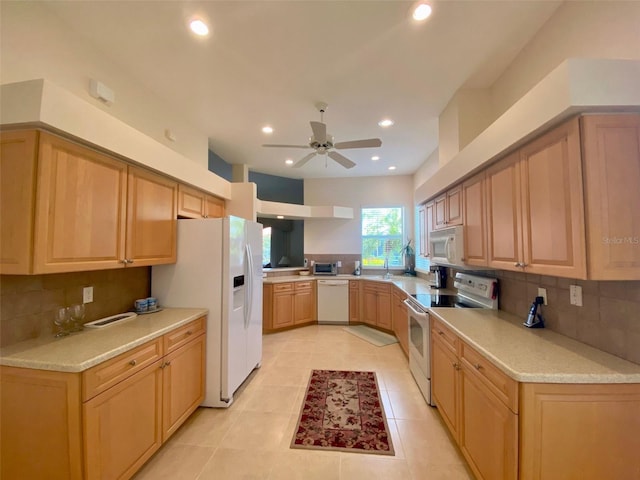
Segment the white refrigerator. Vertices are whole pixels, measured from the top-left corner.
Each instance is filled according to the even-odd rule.
[[[233,401],[234,393],[253,370],[261,365],[262,351],[262,224],[231,216],[219,219],[178,219],[177,251],[177,264],[152,267],[151,290],[161,307],[208,308],[207,338],[206,393],[202,406],[215,407],[228,407]]]

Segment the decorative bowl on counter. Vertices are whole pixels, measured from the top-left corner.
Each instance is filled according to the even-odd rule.
[[[298,272],[298,274],[301,276],[306,276],[310,275],[310,272],[307,270],[303,270]]]

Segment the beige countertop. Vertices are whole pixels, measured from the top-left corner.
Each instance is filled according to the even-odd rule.
[[[46,337],[26,341],[0,349],[0,365],[65,372],[80,372],[158,337],[208,313],[207,309],[185,308],[166,308],[156,313],[143,315],[100,329],[88,329],[62,338]]]
[[[363,275],[359,276],[344,274],[345,275],[327,276],[322,276],[306,275],[308,276],[294,275],[280,276],[263,278],[263,283],[268,284],[327,279],[353,280],[362,281],[360,280],[374,281],[393,284],[409,295],[418,294],[432,293],[434,290],[428,281],[418,277],[397,275],[393,275],[390,279],[386,279],[379,275]],[[445,289],[439,289],[440,292],[445,293]],[[447,290],[448,293],[454,293]]]
[[[467,343],[477,350],[513,379],[521,382],[560,383],[640,383],[640,366],[549,330],[545,329],[528,329],[522,325],[523,319],[501,311],[476,309],[432,308],[431,313],[446,324]]]

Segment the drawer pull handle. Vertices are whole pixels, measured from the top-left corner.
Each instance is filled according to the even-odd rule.
[[[187,336],[192,335],[193,332],[190,330],[189,329],[186,333]]]
[[[453,363],[453,366],[455,370],[460,370],[460,365],[457,363]]]
[[[129,364],[129,365],[133,366],[137,365],[137,361],[134,359],[130,361]]]
[[[167,368],[165,367],[170,366],[171,361],[168,361],[164,363],[159,367],[162,369]]]
[[[477,370],[479,370],[483,368],[481,364],[477,363],[473,365]]]
[[[442,331],[438,331],[439,336],[440,335],[444,335],[444,332]]]

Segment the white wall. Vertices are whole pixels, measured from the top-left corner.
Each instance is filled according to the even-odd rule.
[[[354,218],[349,220],[333,219],[305,219],[304,250],[306,254],[361,254],[361,228],[360,213],[362,207],[403,206],[405,210],[405,230],[408,238],[413,238],[413,178],[409,176],[388,176],[384,177],[371,177],[320,179],[304,179],[304,205],[335,205],[354,208]]]
[[[0,2],[0,80],[1,84],[44,78],[100,108],[129,125],[207,169],[208,157],[208,139],[204,133],[200,132],[174,111],[169,110],[164,100],[157,97],[120,68],[118,64],[103,52],[93,48],[87,39],[79,38],[40,2]],[[99,80],[115,91],[116,101],[111,107],[88,95],[90,77]],[[172,142],[165,138],[164,132],[167,128],[173,131],[178,141]]]
[[[494,119],[502,114],[546,75],[566,59],[579,57],[588,58],[640,59],[640,1],[568,1],[563,4],[525,47],[505,71],[491,87]]]
[[[425,162],[417,169],[413,176],[414,190],[427,181],[438,170],[439,166],[439,149],[435,149],[429,156]]]

